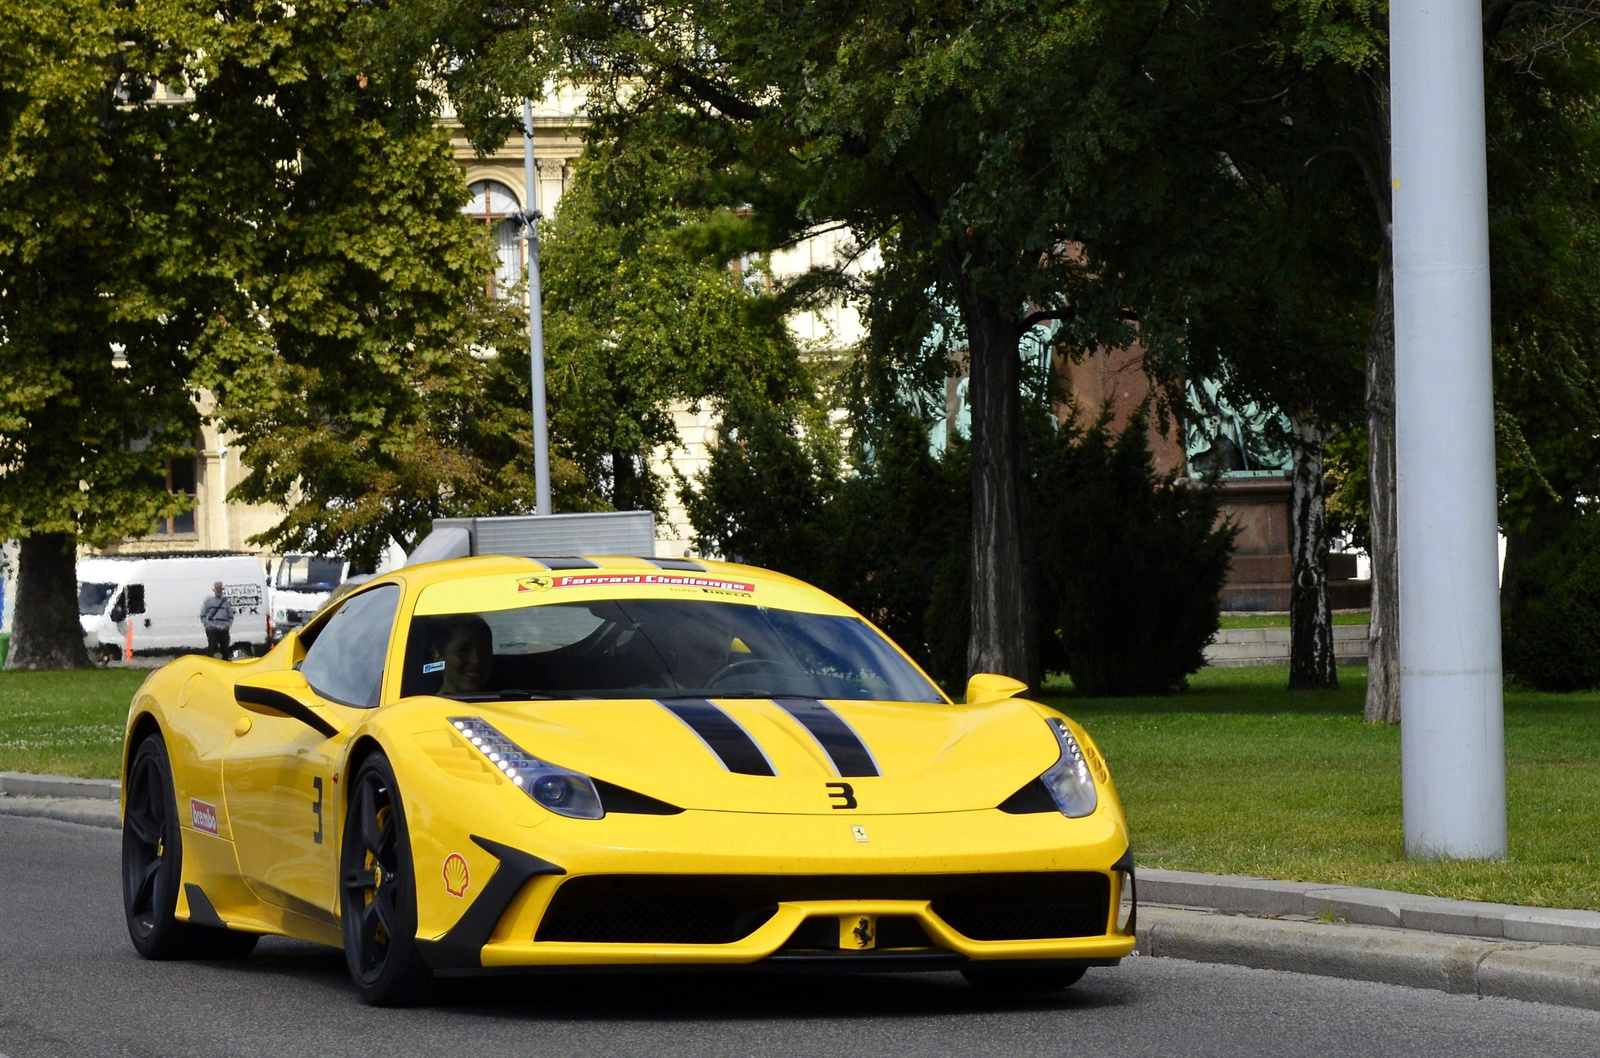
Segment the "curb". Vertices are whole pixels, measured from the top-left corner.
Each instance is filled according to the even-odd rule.
[[[1141,869],[1137,878],[1142,903],[1212,909],[1258,916],[1297,916],[1330,918],[1353,924],[1532,943],[1600,947],[1600,912],[1522,906],[1447,899],[1387,890],[1173,871]]]
[[[49,819],[118,830],[122,826],[120,801],[113,801],[100,798],[66,798],[18,796],[8,794],[0,797],[0,815],[8,815]]]
[[[39,775],[11,772],[0,772],[0,794],[17,797],[92,799],[114,801],[120,801],[121,792],[120,783],[115,780],[85,779],[65,776]]]
[[[1512,943],[1388,927],[1263,919],[1147,905],[1139,907],[1138,954],[1300,973],[1600,1010],[1600,949],[1568,945]]]

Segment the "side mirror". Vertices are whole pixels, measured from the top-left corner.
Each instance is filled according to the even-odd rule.
[[[340,733],[340,726],[317,705],[315,695],[305,677],[297,670],[279,670],[242,678],[235,685],[235,700],[242,708],[259,715],[294,719],[331,738]]]
[[[120,623],[127,618],[126,599],[126,593],[118,593],[107,615],[113,623]]]
[[[985,704],[1011,698],[1028,690],[1028,685],[1021,681],[1002,675],[986,673],[979,673],[971,676],[967,684],[965,699],[967,704]]]

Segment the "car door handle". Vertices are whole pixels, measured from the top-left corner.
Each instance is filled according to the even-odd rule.
[[[151,627],[151,619],[145,618],[143,623],[145,628]]]

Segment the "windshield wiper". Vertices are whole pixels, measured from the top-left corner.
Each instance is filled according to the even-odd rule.
[[[777,698],[796,698],[812,700],[822,700],[819,695],[784,692],[752,691],[722,692],[713,689],[694,694],[658,695],[656,700],[668,700],[693,698],[701,699],[748,700],[767,700]]]
[[[540,701],[589,699],[593,696],[578,694],[553,694],[513,688],[495,691],[450,694],[442,692],[437,696],[463,702],[528,701]]]

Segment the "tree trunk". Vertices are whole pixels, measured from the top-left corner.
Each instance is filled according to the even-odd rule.
[[[1399,599],[1396,506],[1393,281],[1390,247],[1386,240],[1381,252],[1372,331],[1366,350],[1366,403],[1368,436],[1371,585],[1372,590],[1368,644],[1368,676],[1365,718],[1369,723],[1400,723]]]
[[[619,511],[638,509],[635,495],[638,485],[633,455],[627,451],[613,449],[610,454],[612,475],[612,506]]]
[[[969,671],[1004,674],[1038,688],[1042,680],[1038,643],[1030,518],[1028,454],[1020,391],[1021,377],[1017,327],[1013,315],[991,300],[969,292],[960,300],[970,348],[971,470],[972,500],[971,627],[968,652]]]
[[[1310,415],[1298,411],[1290,417],[1293,430],[1293,492],[1291,516],[1292,583],[1290,601],[1290,689],[1337,689],[1338,683],[1327,575],[1329,547],[1325,518],[1324,452],[1327,433]]]
[[[6,669],[53,670],[91,667],[77,613],[76,538],[69,533],[50,533],[27,536],[20,541],[16,607]]]

